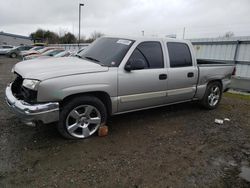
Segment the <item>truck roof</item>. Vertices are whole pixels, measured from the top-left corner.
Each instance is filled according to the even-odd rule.
[[[155,41],[155,40],[159,41],[163,41],[178,42],[182,42],[189,43],[189,41],[187,40],[172,38],[167,37],[163,38],[157,37],[152,37],[140,36],[142,37],[138,36],[134,36],[118,35],[106,35],[102,37],[118,38],[131,40],[140,41]]]

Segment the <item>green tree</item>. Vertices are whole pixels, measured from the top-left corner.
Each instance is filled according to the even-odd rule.
[[[46,42],[51,44],[58,43],[59,42],[59,38],[58,34],[55,33],[48,30],[47,30],[44,35],[45,40]]]
[[[75,43],[77,42],[76,38],[73,34],[69,32],[65,32],[61,35],[60,36],[56,33],[48,30],[38,29],[38,30],[30,34],[30,37],[36,42],[44,42],[50,44],[63,43],[67,44],[71,43]]]
[[[76,39],[75,35],[71,34],[73,33],[68,32],[66,33],[61,37],[60,38],[60,43],[67,44],[76,43],[77,40]]]
[[[33,40],[36,41],[50,43],[57,43],[59,42],[59,38],[58,34],[54,33],[54,32],[47,30],[47,31],[42,29],[38,29],[38,30],[30,34],[30,38],[31,36]]]
[[[44,40],[44,38],[45,30],[39,29],[38,30],[30,34],[30,37],[34,40],[41,40],[42,43]]]

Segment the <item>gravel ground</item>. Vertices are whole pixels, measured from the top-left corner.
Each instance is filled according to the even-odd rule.
[[[18,60],[0,57],[0,179],[0,187],[250,187],[250,184],[245,180],[250,179],[249,167],[250,161],[250,100],[229,96],[224,96],[218,109],[211,111],[203,110],[197,103],[187,103],[111,117],[108,123],[110,134],[106,137],[100,137],[94,136],[89,139],[78,141],[63,140],[58,133],[54,124],[47,125],[36,128],[28,127],[20,123],[6,105],[4,99],[4,91],[6,84],[12,80],[11,68]],[[220,125],[214,123],[215,118],[230,118],[231,121]]]

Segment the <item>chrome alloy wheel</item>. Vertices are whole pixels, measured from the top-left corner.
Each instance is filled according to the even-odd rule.
[[[85,138],[90,136],[97,131],[97,130],[101,124],[101,115],[98,109],[91,105],[80,105],[82,106],[78,106],[71,111],[70,112],[67,117],[66,120],[66,126],[68,133],[74,137],[79,138]]]
[[[208,102],[210,106],[214,106],[219,102],[220,98],[220,88],[217,86],[213,86],[212,88],[211,86],[210,93],[208,96]]]

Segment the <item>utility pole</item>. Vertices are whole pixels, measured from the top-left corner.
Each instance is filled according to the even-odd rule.
[[[183,40],[185,37],[185,28],[184,26],[183,33]]]
[[[79,6],[79,33],[78,46],[79,47],[80,43],[80,39],[81,31],[80,33],[81,27],[81,6],[84,6],[84,4],[80,3]]]
[[[142,36],[144,36],[144,30],[142,30]]]

